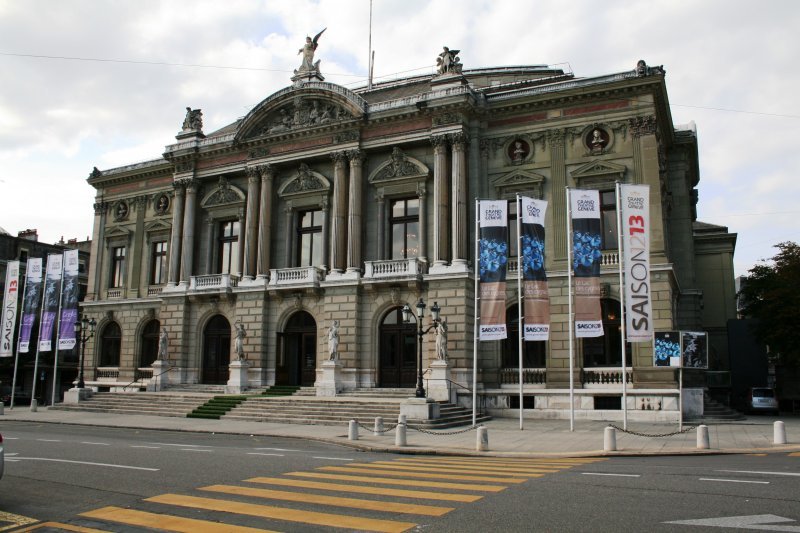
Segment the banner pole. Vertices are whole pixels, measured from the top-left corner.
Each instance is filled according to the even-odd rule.
[[[479,256],[479,231],[480,209],[479,201],[476,197],[475,202],[475,211],[476,215],[475,222],[475,261],[473,266],[475,279],[475,284],[474,289],[475,293],[474,308],[474,339],[473,362],[472,397],[472,425],[476,426],[477,382],[477,368],[478,356],[479,334],[479,281],[480,277]]]
[[[621,329],[621,361],[622,385],[623,429],[627,430],[627,375],[626,352],[626,333],[625,296],[623,267],[624,260],[623,245],[623,235],[622,212],[621,193],[620,182],[616,181],[615,187],[616,191],[617,216],[618,232],[618,250],[620,311]]]
[[[679,427],[679,431],[683,431],[683,414],[682,409],[683,401],[682,403],[683,383],[683,366],[681,360],[681,365],[679,371]]]
[[[23,286],[22,307],[19,313],[19,326],[17,336],[17,347],[15,356],[14,371],[12,382],[12,387],[10,403],[10,408],[13,409],[14,405],[17,376],[19,355],[19,348],[23,323],[25,297],[27,293],[27,277],[29,269],[28,265],[30,260],[30,258],[26,263],[25,273]]]
[[[59,304],[56,316],[58,320],[56,331],[54,356],[53,371],[53,382],[51,398],[51,405],[56,404],[56,388],[58,373],[59,342],[62,323],[61,322],[61,313],[63,304],[64,274],[64,270],[66,263],[66,251],[62,255],[61,281],[59,299]]]
[[[566,193],[567,213],[567,256],[568,262],[567,266],[568,288],[569,353],[569,390],[570,412],[570,431],[574,431],[574,373],[573,369],[574,365],[574,340],[573,342],[574,330],[573,301],[572,288],[572,249],[571,204],[570,189],[567,185],[565,189]]]
[[[520,195],[516,194],[516,199],[517,219],[516,217],[517,237],[517,270],[518,292],[518,352],[519,405],[519,416],[520,430],[523,430],[523,338],[524,334],[523,317],[522,265],[522,246],[521,223],[522,212]]]
[[[47,277],[50,255],[47,256],[47,263],[43,266],[42,277],[42,293],[39,326],[39,333],[36,342],[36,350],[34,367],[32,388],[31,397],[31,411],[36,410],[36,395],[38,372],[38,367],[40,351],[41,333],[47,286]]]

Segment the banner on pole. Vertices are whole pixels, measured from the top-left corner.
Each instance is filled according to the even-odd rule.
[[[653,337],[651,296],[650,291],[650,232],[649,185],[620,185],[622,230],[624,245],[623,261],[625,276],[625,307],[627,342],[650,342]]]
[[[708,369],[708,338],[706,332],[699,332],[681,331],[681,338],[682,366],[685,368],[691,368]]]
[[[549,341],[550,319],[550,311],[548,287],[545,269],[545,216],[548,204],[546,201],[521,196],[519,266],[522,273],[522,280],[524,303],[524,341]]]
[[[505,312],[506,294],[506,275],[508,255],[508,231],[507,216],[508,206],[505,200],[479,201],[478,211],[479,215],[479,237],[478,244],[480,312],[479,341],[507,339],[507,332]]]
[[[60,299],[62,271],[63,269],[63,254],[52,254],[48,255],[46,271],[42,317],[42,321],[39,333],[39,351],[46,352],[52,350],[52,340],[55,321],[57,316]]]
[[[676,331],[667,331],[665,332],[656,332],[654,335],[654,366],[659,367],[681,367],[680,333]]]
[[[599,190],[569,190],[572,221],[572,237],[575,315],[575,338],[603,336],[602,314],[600,300],[600,288],[601,236]]]
[[[9,261],[6,266],[6,273],[2,313],[2,324],[0,324],[0,357],[11,357],[13,354],[13,344],[16,321],[18,302],[20,261]]]
[[[73,349],[76,343],[76,339],[73,324],[77,322],[78,314],[79,285],[78,281],[79,269],[79,257],[78,250],[66,250],[64,254],[63,284],[58,345],[59,350],[68,350]]]
[[[28,353],[32,331],[35,323],[41,294],[42,278],[42,258],[29,258],[26,264],[26,281],[24,289],[24,294],[19,344],[19,353]]]

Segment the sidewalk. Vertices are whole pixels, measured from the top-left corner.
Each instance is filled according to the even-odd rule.
[[[4,422],[17,421],[164,430],[270,436],[309,439],[366,450],[418,454],[468,454],[529,457],[538,456],[591,456],[735,453],[800,452],[800,417],[751,417],[744,421],[733,423],[707,423],[710,449],[697,449],[697,432],[694,428],[680,434],[658,437],[647,437],[616,430],[616,452],[604,452],[604,431],[610,422],[575,420],[572,432],[569,420],[524,420],[524,430],[519,430],[519,419],[494,419],[485,424],[488,429],[488,452],[477,452],[477,433],[475,429],[421,431],[409,428],[407,432],[407,447],[395,447],[395,420],[384,420],[384,426],[391,430],[374,437],[372,429],[375,420],[361,420],[357,440],[348,440],[348,426],[305,425],[224,420],[210,420],[142,415],[128,415],[50,410],[42,406],[34,413],[26,406],[6,408],[0,418],[0,432]],[[677,432],[677,425],[638,423],[628,423],[628,431],[650,435],[661,435]],[[787,445],[773,445],[773,423],[777,420],[784,421]],[[622,428],[622,422],[614,422],[617,427]],[[696,426],[686,423],[684,429]]]

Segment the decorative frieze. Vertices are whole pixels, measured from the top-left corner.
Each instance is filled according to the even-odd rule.
[[[649,115],[650,116],[634,117],[629,119],[629,126],[634,139],[645,135],[652,135],[656,133],[657,129],[657,124],[655,116]]]

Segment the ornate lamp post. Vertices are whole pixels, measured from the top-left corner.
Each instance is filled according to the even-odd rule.
[[[76,338],[81,344],[79,377],[77,385],[77,388],[81,389],[85,388],[84,373],[85,346],[87,341],[93,337],[95,331],[96,321],[93,317],[90,321],[85,315],[81,320],[74,323],[74,330]]]
[[[423,330],[423,318],[426,307],[426,305],[421,297],[416,305],[417,313],[415,318],[417,325],[417,334],[418,338],[417,343],[418,349],[417,372],[417,385],[415,397],[420,398],[426,397],[425,390],[423,384],[422,355],[422,344],[423,336],[431,330],[435,328],[440,321],[440,308],[436,301],[431,308],[431,318],[433,323],[427,328]],[[407,324],[411,324],[413,315],[410,307],[407,303],[402,310],[403,322]]]

